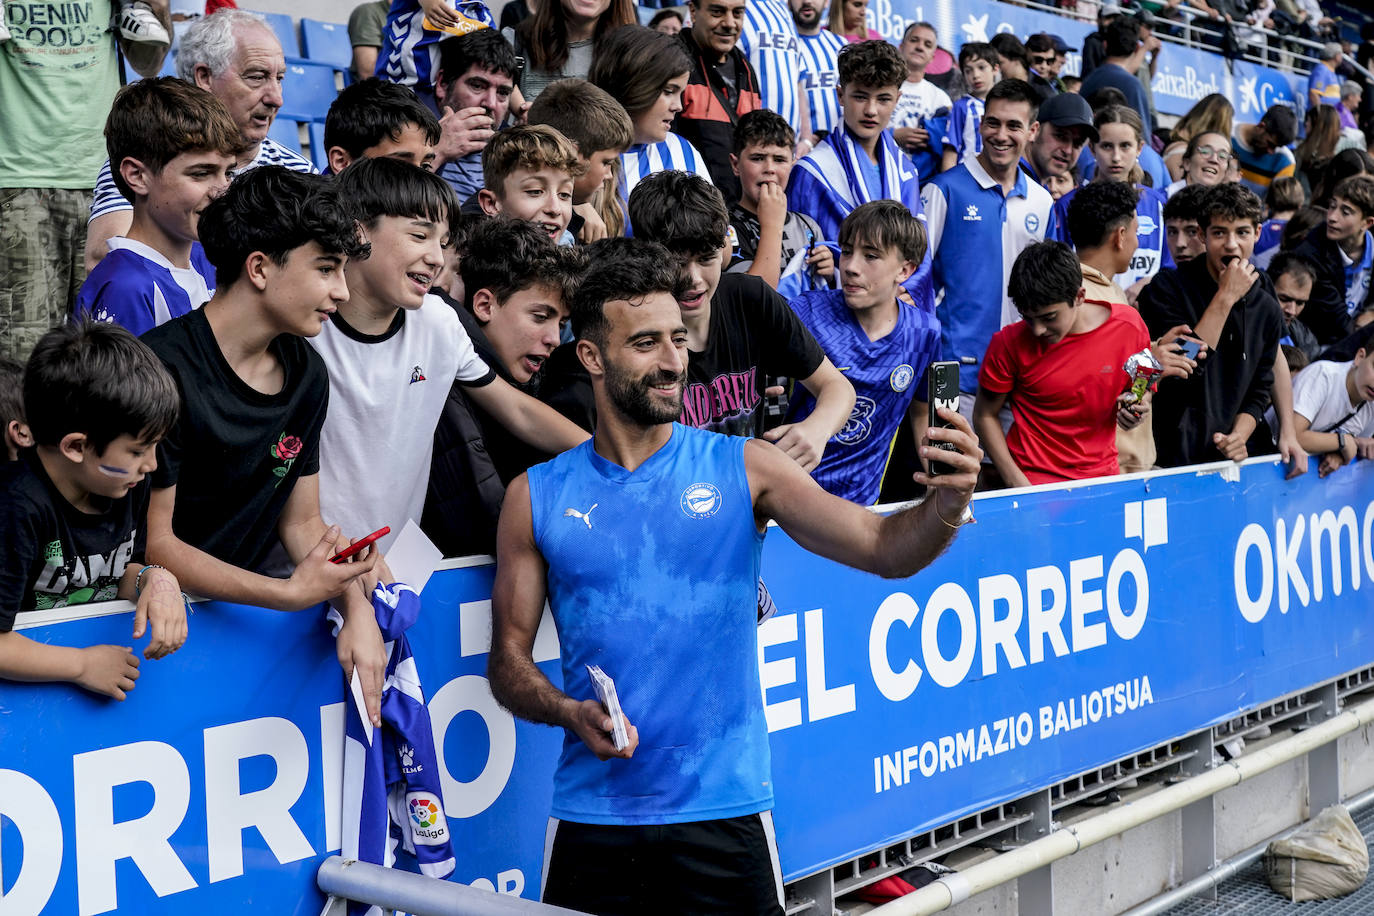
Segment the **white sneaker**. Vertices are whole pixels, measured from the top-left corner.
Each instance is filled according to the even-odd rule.
[[[170,46],[170,35],[147,4],[136,0],[122,8],[118,23],[121,36],[132,42]]]

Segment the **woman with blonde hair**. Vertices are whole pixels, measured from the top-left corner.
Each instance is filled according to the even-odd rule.
[[[1220,93],[1212,93],[1200,100],[1178,121],[1171,134],[1171,142],[1165,149],[1162,157],[1173,181],[1184,177],[1183,157],[1189,141],[1205,133],[1217,133],[1229,139],[1232,135],[1234,120],[1234,108],[1230,100]]]

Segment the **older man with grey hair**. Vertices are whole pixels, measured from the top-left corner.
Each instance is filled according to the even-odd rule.
[[[181,37],[177,59],[177,76],[215,95],[224,103],[248,147],[238,163],[236,174],[260,165],[280,165],[301,172],[315,171],[312,165],[297,153],[268,138],[269,129],[283,103],[282,86],[286,68],[282,47],[274,32],[260,15],[237,9],[223,9],[194,22]],[[121,195],[112,178],[110,162],[106,161],[99,173],[90,212],[85,253],[87,270],[93,268],[108,252],[108,240],[127,232],[132,222],[132,205]]]
[[[1354,129],[1358,130],[1359,126],[1356,115],[1362,99],[1363,88],[1360,83],[1348,79],[1340,86],[1340,99],[1336,107],[1341,126],[1345,130]]]

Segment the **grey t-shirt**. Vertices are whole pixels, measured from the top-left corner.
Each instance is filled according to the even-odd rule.
[[[520,83],[521,92],[526,102],[532,102],[550,83],[569,78],[586,79],[592,62],[593,41],[589,39],[584,41],[569,43],[568,48],[568,56],[562,68],[556,71],[537,71],[527,66],[523,73]],[[503,36],[515,47],[519,49],[514,29],[502,29]]]

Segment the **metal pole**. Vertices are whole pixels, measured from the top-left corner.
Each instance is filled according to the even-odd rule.
[[[378,906],[388,910],[402,910],[414,916],[577,916],[578,911],[552,906],[510,895],[499,894],[408,872],[331,856],[321,863],[317,873],[317,885],[326,895]]]
[[[1156,916],[1189,899],[1216,888],[1222,883],[1242,871],[1260,858],[1271,843],[1290,835],[1303,825],[1297,825],[1253,846],[1234,857],[1220,864],[1209,872],[1123,913],[1119,916]],[[1374,788],[1344,803],[1352,814],[1374,803]]]

